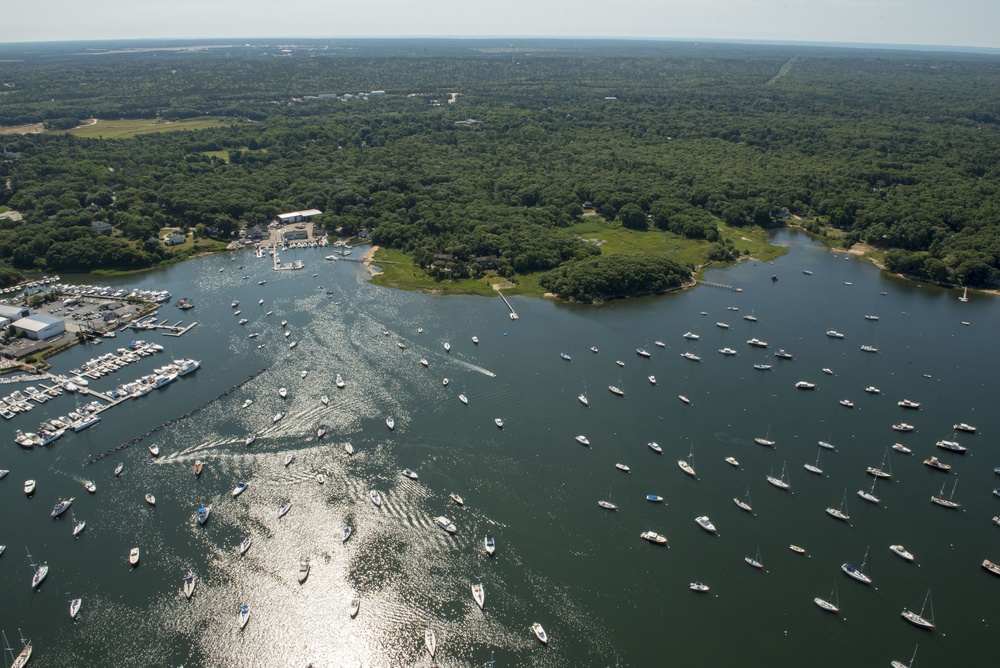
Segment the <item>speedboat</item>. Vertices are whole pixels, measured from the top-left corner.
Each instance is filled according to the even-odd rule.
[[[472,336],[471,339],[474,344],[478,345],[479,341],[479,340],[477,336]]]
[[[767,348],[768,344],[764,341],[760,340],[756,338],[752,338],[747,340],[747,344],[754,347]]]
[[[462,506],[464,505],[464,501],[461,496],[455,493],[450,493],[450,499],[457,505]]]
[[[244,629],[248,622],[250,614],[250,610],[248,604],[242,604],[238,617],[238,621],[240,629]]]
[[[571,361],[571,356],[564,352],[560,352],[560,356],[563,360],[567,361]]]
[[[651,385],[656,385],[657,381],[655,375],[651,375],[647,377]]]
[[[893,424],[891,427],[893,430],[903,432],[912,432],[915,428],[914,426],[903,422],[904,423]]]
[[[139,547],[133,547],[130,551],[128,560],[131,566],[137,566],[140,560],[140,551]]]
[[[280,411],[274,415],[272,419],[272,423],[276,423],[278,422],[285,417],[285,413]]]
[[[697,582],[693,582],[689,584],[689,588],[693,591],[700,592],[709,592],[709,587],[703,583]]]
[[[439,516],[435,518],[435,522],[437,525],[448,533],[452,534],[456,533],[457,530],[454,524],[450,519],[445,516]]]
[[[71,600],[69,612],[71,619],[75,620],[77,617],[83,601],[79,598]]]
[[[841,339],[845,338],[843,334],[835,330],[827,330],[826,335],[831,338]]]
[[[595,354],[599,352],[598,348],[595,346],[593,346],[590,348],[591,352],[595,353]]]
[[[729,456],[724,459],[725,462],[735,467],[739,467],[739,461],[734,458],[735,457]]]
[[[532,624],[532,629],[535,635],[541,643],[546,644],[548,643],[548,637],[543,627],[538,623],[536,622]]]
[[[583,436],[582,434],[575,437],[575,440],[579,443],[583,445],[588,446],[590,445],[589,439],[584,435]]]
[[[155,506],[156,504],[156,500],[154,495],[150,493],[146,493],[144,497],[146,502],[151,506]]]
[[[443,386],[446,387],[447,387],[449,383],[449,379],[448,378],[444,378],[442,382]]]
[[[251,545],[251,540],[250,536],[246,536],[241,542],[239,548],[239,552],[241,556],[245,554],[249,549]]]
[[[654,503],[662,503],[664,499],[663,497],[655,494],[647,494],[646,497],[647,501]]]
[[[816,385],[813,383],[806,381],[799,381],[794,384],[797,389],[810,390],[815,389]]]
[[[658,445],[655,441],[651,441],[647,443],[647,444],[650,449],[659,454],[663,453],[662,447]]]
[[[25,481],[24,486],[24,493],[29,496],[35,492],[36,486],[36,480],[30,479]]]
[[[484,604],[484,592],[483,585],[480,583],[471,585],[472,596],[477,605],[483,610]]]
[[[118,463],[114,469],[114,473],[115,477],[119,477],[122,472],[124,467],[124,463]]]
[[[193,471],[196,476],[199,476],[203,469],[204,463],[200,460],[195,460],[193,467]]]
[[[901,545],[890,545],[890,550],[897,555],[907,561],[913,562],[915,559],[914,555],[907,550]]]
[[[253,401],[255,400],[247,398],[243,403],[241,407],[243,409],[247,408],[255,402]]]
[[[616,360],[615,363],[617,365],[624,368],[625,364],[624,362],[620,360]]]
[[[912,450],[905,446],[900,443],[896,443],[891,446],[891,448],[901,453],[906,454],[912,454]]]
[[[956,431],[961,431],[969,433],[975,433],[977,429],[976,427],[963,422],[963,423],[954,424],[952,428]]]
[[[630,471],[630,467],[624,464],[620,463],[616,463],[615,466],[618,469],[624,472],[629,473]]]
[[[450,352],[451,348],[451,346],[449,342],[444,342],[443,347],[446,352]]]
[[[469,403],[468,399],[464,393],[460,393],[458,396],[459,401],[468,407]]]
[[[92,494],[97,492],[96,486],[93,482],[88,480],[89,481],[84,481],[83,485],[88,492]]]
[[[351,618],[355,618],[359,611],[360,603],[360,599],[357,597],[353,597],[350,603],[349,610],[349,614]]]
[[[678,395],[678,399],[684,403],[689,405],[691,404],[691,400],[685,395]]]
[[[701,528],[710,533],[716,533],[716,529],[715,525],[711,522],[708,516],[701,516],[694,519]]]
[[[501,429],[504,427],[504,421],[500,418],[496,418],[494,421],[497,427]]]
[[[278,391],[278,393],[279,397],[283,399],[287,398],[288,392],[286,388],[284,387],[280,387]]]
[[[825,374],[829,375],[833,375],[833,371],[831,369],[827,368],[822,368],[821,371]]]
[[[920,408],[921,404],[908,399],[904,399],[896,403],[897,405],[903,408],[916,410]]]
[[[249,446],[254,442],[256,438],[256,434],[250,433],[245,439],[245,446]]]
[[[200,525],[204,525],[207,521],[210,515],[211,507],[209,506],[203,506],[198,509],[197,514],[197,520]]]
[[[699,340],[700,336],[696,334],[689,331],[689,332],[684,333],[683,338],[690,340]]]
[[[277,518],[279,519],[286,515],[290,510],[292,503],[289,501],[280,507],[278,511]]]
[[[353,455],[354,451],[353,445],[349,442],[344,444],[344,449],[348,456]]]
[[[71,497],[67,499],[61,499],[55,504],[51,513],[51,517],[55,518],[59,516],[65,512],[70,506],[75,499],[75,497]]]
[[[386,418],[385,422],[387,426],[390,431],[394,430],[395,424],[394,420],[391,416]]]
[[[157,444],[149,444],[148,448],[150,453],[153,457],[158,457],[160,453],[160,450]]]
[[[644,349],[640,348],[639,347],[636,351],[637,355],[647,358],[651,357],[650,353]]]
[[[196,583],[194,574],[190,571],[187,571],[183,579],[183,591],[186,598],[189,599],[192,597]]]
[[[402,472],[403,475],[408,478],[414,480],[418,479],[418,474],[417,474],[409,468],[405,468]]]
[[[737,355],[737,351],[728,347],[726,347],[718,350],[719,353],[726,356],[732,356]]]
[[[239,482],[236,487],[232,491],[232,495],[234,498],[238,496],[244,492],[248,487],[248,482]]]
[[[853,408],[855,404],[851,401],[847,399],[843,399],[839,401],[840,405],[841,405],[848,408]]]
[[[783,349],[779,349],[774,356],[779,359],[792,360],[794,356],[787,352]]]
[[[429,365],[429,361],[425,358],[421,358],[420,357],[419,362],[423,367],[427,368]]]
[[[352,527],[348,525],[343,528],[342,533],[342,542],[346,542],[351,536],[353,532]]]
[[[642,538],[652,543],[662,545],[668,543],[666,537],[662,536],[655,532],[651,531],[646,531],[640,534]]]
[[[343,389],[346,385],[340,373],[339,375],[339,372],[336,376],[335,384],[338,389]]]
[[[879,394],[880,392],[879,388],[878,388],[874,386],[869,386],[864,389],[865,393],[874,394]]]
[[[305,557],[300,560],[300,564],[298,577],[298,581],[300,584],[305,582],[308,577],[310,569],[310,563],[308,557]]]
[[[374,490],[370,490],[369,495],[372,502],[376,507],[380,507],[382,503],[382,497],[379,491],[372,489]]]

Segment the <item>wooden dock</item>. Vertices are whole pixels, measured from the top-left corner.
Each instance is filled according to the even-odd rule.
[[[498,294],[505,304],[510,311],[510,320],[518,320],[519,318],[518,314],[517,314],[512,306],[506,298],[499,290],[497,290]]]
[[[729,285],[718,283],[711,282],[707,281],[699,281],[698,284],[723,289],[729,290],[737,292],[741,292],[744,290],[742,288],[736,287]]]

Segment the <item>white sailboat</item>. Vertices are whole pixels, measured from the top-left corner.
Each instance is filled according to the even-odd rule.
[[[819,467],[820,459],[821,449],[818,449],[816,463],[814,464],[804,464],[803,467],[808,471],[815,474],[822,475],[824,471]]]
[[[790,483],[787,477],[787,472],[785,463],[783,461],[783,464],[780,478],[776,478],[771,475],[766,476],[767,481],[774,486],[784,490],[790,489]]]
[[[696,472],[691,462],[693,458],[693,445],[692,445],[687,459],[679,459],[677,462],[679,468],[686,474],[692,477],[697,478]]]
[[[907,621],[914,625],[927,630],[933,630],[935,626],[933,610],[933,605],[931,599],[931,592],[929,588],[919,613],[915,613],[905,608],[900,615]],[[930,619],[924,618],[924,612],[929,600],[931,604]]]
[[[905,664],[899,661],[895,661],[895,660],[891,662],[891,668],[913,668],[917,651],[919,645],[916,645],[912,656],[908,664]]]
[[[484,589],[482,583],[478,583],[471,586],[472,595],[476,603],[480,609],[484,609]]]
[[[836,519],[847,522],[851,519],[847,512],[846,501],[846,488],[845,488],[840,508],[828,507],[826,510],[827,514]]]
[[[583,392],[578,396],[578,400],[586,407],[589,407],[589,401],[587,396],[586,387],[586,383]]]
[[[864,500],[875,504],[879,504],[881,499],[874,494],[879,477],[874,477],[871,489],[869,491],[861,490],[857,490],[857,495]]]
[[[944,483],[938,495],[932,495],[931,500],[934,503],[946,508],[953,509],[957,509],[961,507],[961,504],[953,501],[953,497],[957,483],[957,478],[956,478],[950,495],[946,499],[944,496]]]
[[[818,597],[814,598],[814,603],[822,609],[829,612],[836,613],[840,613],[839,602],[839,598],[837,593],[836,582],[834,582],[829,599],[825,599]]]
[[[858,581],[868,585],[872,584],[872,579],[864,572],[869,552],[869,548],[866,548],[866,550],[862,564],[860,568],[856,568],[849,562],[845,562],[841,567],[842,571],[849,576]]]
[[[748,485],[745,495],[743,499],[736,497],[733,498],[734,503],[742,510],[752,513],[752,507],[750,501],[750,496],[749,487]]]
[[[769,431],[770,425],[768,425],[766,432],[765,437],[755,437],[754,442],[761,446],[770,447],[774,446],[776,442],[769,439]]]

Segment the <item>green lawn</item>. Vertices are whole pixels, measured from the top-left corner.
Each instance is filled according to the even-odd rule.
[[[66,131],[54,131],[49,134],[71,134],[82,137],[93,138],[101,137],[109,139],[125,138],[148,133],[187,130],[196,130],[231,125],[234,120],[214,117],[205,117],[173,122],[160,119],[139,119],[103,120]]]

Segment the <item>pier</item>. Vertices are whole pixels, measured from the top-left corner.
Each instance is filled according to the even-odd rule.
[[[741,292],[744,290],[742,288],[736,287],[729,285],[718,283],[706,281],[699,281],[698,284],[723,289],[729,290],[737,292]]]
[[[519,317],[512,306],[506,298],[498,289],[497,291],[500,297],[510,311],[510,320],[518,320]]]
[[[137,331],[148,330],[156,330],[160,329],[169,331],[164,335],[177,337],[181,336],[199,324],[197,321],[191,323],[185,326],[182,325],[182,321],[178,321],[172,325],[166,324],[167,320],[165,319],[158,322],[144,322],[136,321],[121,330],[124,331],[129,328]]]

